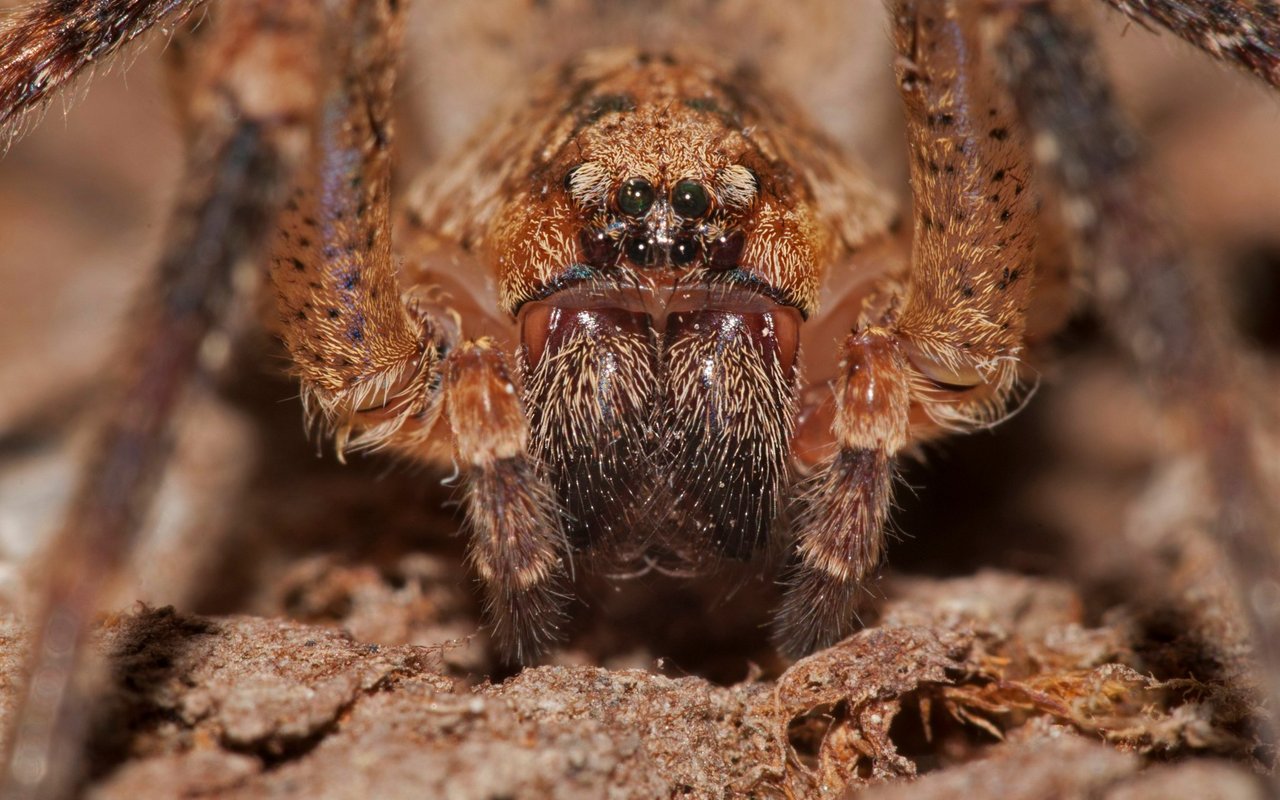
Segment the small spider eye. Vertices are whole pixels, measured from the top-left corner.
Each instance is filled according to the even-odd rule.
[[[632,238],[627,242],[626,249],[627,255],[630,260],[638,266],[648,266],[653,262],[654,252],[655,249],[652,241],[644,238]]]
[[[581,232],[580,239],[584,261],[591,266],[598,268],[606,268],[615,265],[618,259],[618,245],[604,230],[596,229],[588,229]]]
[[[745,236],[740,230],[719,235],[710,245],[709,256],[710,268],[714,270],[727,270],[737,268],[745,245]]]
[[[671,199],[672,207],[677,214],[684,218],[689,219],[701,217],[709,209],[710,201],[707,191],[701,183],[691,180],[682,180],[676,184],[672,191]]]
[[[633,178],[626,181],[619,189],[617,195],[618,208],[626,215],[636,217],[641,216],[647,212],[654,200],[654,191],[652,185],[646,180],[642,178]]]
[[[699,243],[693,236],[681,236],[676,239],[670,248],[670,259],[674,266],[685,266],[693,262],[699,256]]]

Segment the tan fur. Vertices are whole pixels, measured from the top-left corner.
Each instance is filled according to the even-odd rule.
[[[561,529],[557,501],[528,451],[530,428],[504,357],[489,338],[464,343],[451,353],[443,365],[441,391],[457,460],[466,471],[467,513],[471,531],[469,556],[485,587],[489,615],[494,624],[494,636],[505,653],[518,661],[529,659],[556,638],[564,600],[561,584],[568,573],[568,548]]]
[[[516,387],[499,352],[491,340],[483,339],[461,345],[447,359],[443,373],[443,390],[456,454],[465,465],[482,468],[490,467],[503,460],[518,457],[526,453],[529,441],[529,431]]]
[[[746,243],[755,259],[750,265],[764,282],[794,297],[805,312],[817,311],[817,293],[827,264],[838,254],[857,247],[884,227],[893,210],[888,200],[854,163],[810,127],[794,105],[762,88],[754,77],[686,56],[675,62],[629,48],[591,52],[541,77],[517,109],[505,109],[463,156],[424,178],[411,198],[414,219],[439,238],[485,254],[496,271],[503,306],[509,313],[581,259],[577,233],[623,179],[640,176],[666,189],[685,177],[705,181],[723,207],[744,210],[758,196],[768,216],[745,216]],[[625,99],[634,107],[624,110],[592,109],[592,99]],[[584,164],[588,167],[575,173],[566,192],[561,183],[571,168]],[[662,137],[662,147],[653,147],[654,136]]]
[[[428,319],[401,300],[398,276],[392,260],[390,230],[390,110],[393,58],[400,38],[400,25],[387,6],[377,4],[364,23],[372,29],[344,44],[351,49],[348,72],[328,76],[317,136],[313,139],[309,166],[281,216],[271,258],[271,279],[277,295],[277,325],[302,380],[304,402],[310,416],[334,434],[340,456],[347,447],[379,447],[394,439],[403,450],[430,430],[435,404],[426,390],[448,322]]]
[[[916,200],[913,269],[897,327],[922,372],[914,393],[935,422],[951,427],[966,427],[992,420],[1003,414],[1005,396],[1012,389],[1034,277],[1036,248],[1035,196],[1028,144],[1008,97],[998,84],[994,56],[980,44],[979,15],[958,2],[921,2],[917,15],[898,13],[894,32],[901,55],[897,73],[907,112],[911,177]],[[977,382],[967,376],[974,375],[995,390],[972,399],[933,391],[929,374],[957,377],[962,386]]]

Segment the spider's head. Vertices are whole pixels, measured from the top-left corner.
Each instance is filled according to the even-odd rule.
[[[766,121],[787,108],[762,107],[752,77],[695,60],[618,49],[589,55],[553,76],[558,110],[539,138],[545,146],[530,155],[528,175],[516,176],[524,191],[510,193],[489,231],[488,242],[499,265],[503,299],[509,310],[583,283],[673,292],[692,285],[746,290],[808,315],[814,311],[822,274],[832,251],[833,227],[816,214],[813,181],[792,165],[792,153],[773,139]]]

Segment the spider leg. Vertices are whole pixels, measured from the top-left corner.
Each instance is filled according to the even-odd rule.
[[[1036,221],[1029,152],[989,54],[979,48],[978,8],[957,0],[894,3],[897,74],[906,109],[915,222],[911,270],[903,296],[889,310],[862,322],[845,343],[835,390],[835,455],[818,468],[801,500],[796,551],[775,628],[781,646],[797,655],[831,642],[852,630],[859,584],[876,567],[881,554],[895,457],[920,428],[969,429],[999,420],[1015,386],[1035,262]]]
[[[560,588],[565,578],[568,544],[561,529],[558,509],[552,489],[538,472],[530,452],[530,426],[504,356],[491,339],[485,338],[466,342],[449,355],[443,366],[442,390],[458,459],[467,470],[467,514],[471,528],[470,557],[486,589],[487,610],[496,643],[505,655],[520,664],[538,655],[553,641],[564,615],[562,609],[566,595]]]
[[[460,315],[442,301],[402,297],[399,274],[393,259],[390,214],[391,101],[402,22],[397,2],[362,3],[360,13],[349,22],[347,67],[325,89],[308,168],[285,208],[271,258],[271,277],[276,293],[279,329],[299,373],[308,414],[332,432],[340,456],[349,449],[388,449],[425,462],[438,463],[441,455],[434,429],[443,412],[452,433],[455,459],[467,470],[467,506],[472,538],[471,556],[484,583],[495,640],[506,656],[525,661],[549,644],[560,621],[567,553],[553,494],[535,468],[529,449],[529,423],[499,348],[487,338],[464,340]]]
[[[0,135],[9,137],[26,113],[41,107],[55,93],[85,69],[102,62],[135,38],[163,21],[176,25],[189,16],[205,0],[124,0],[107,5],[97,0],[45,0],[19,12],[0,26]]]
[[[319,44],[317,26],[306,2],[228,4],[190,104],[200,132],[190,144],[181,192],[169,226],[152,288],[142,298],[117,361],[123,371],[106,396],[106,419],[67,516],[51,547],[44,590],[32,636],[28,679],[10,735],[3,797],[63,797],[74,784],[76,756],[85,721],[84,690],[77,677],[91,620],[108,585],[131,548],[139,520],[149,506],[168,453],[170,422],[190,377],[199,370],[201,344],[220,316],[234,263],[255,253],[282,198],[288,176],[301,154],[312,109],[311,87]],[[242,47],[248,34],[271,30],[257,47]]]
[[[400,16],[386,0],[378,0],[349,22],[356,27],[343,45],[346,67],[326,83],[307,165],[286,202],[271,251],[271,279],[277,300],[278,330],[293,358],[309,419],[321,421],[335,437],[340,459],[350,449],[392,446],[408,452],[429,433],[439,408],[437,395],[427,388],[446,350],[458,340],[457,318],[436,308],[421,309],[403,300],[392,254],[390,214],[391,172],[391,95],[402,24]]]
[[[881,327],[872,327],[853,333],[843,347],[842,371],[834,383],[836,453],[819,466],[801,497],[796,527],[798,535],[793,561],[785,578],[787,588],[775,622],[775,637],[784,652],[797,657],[834,641],[849,633],[855,624],[861,584],[880,563],[884,545],[884,529],[892,499],[891,489],[895,454],[906,444],[910,403],[910,372],[895,334]]]
[[[1212,293],[1198,284],[1189,249],[1176,234],[1168,213],[1151,200],[1161,195],[1147,171],[1141,143],[1114,104],[1090,33],[1043,3],[1023,8],[1011,22],[1002,46],[1010,83],[1027,122],[1045,147],[1037,148],[1047,175],[1064,195],[1069,221],[1087,262],[1096,263],[1095,293],[1107,324],[1169,408],[1185,436],[1184,444],[1205,455],[1209,478],[1218,507],[1215,530],[1240,595],[1240,604],[1252,627],[1266,698],[1271,709],[1280,708],[1280,616],[1272,599],[1280,593],[1280,515],[1256,446],[1265,428],[1265,412],[1249,399],[1262,396],[1238,353],[1242,351]]]
[[[1246,0],[1242,2],[1221,2],[1217,0],[1106,0],[1110,5],[1145,27],[1162,26],[1205,52],[1248,70],[1274,86],[1280,87],[1280,6],[1272,0]]]

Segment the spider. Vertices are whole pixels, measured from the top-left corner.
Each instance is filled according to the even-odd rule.
[[[1067,231],[1083,263],[1097,262],[1103,303],[1120,337],[1173,397],[1212,395],[1185,408],[1193,442],[1208,450],[1224,505],[1223,540],[1245,591],[1280,574],[1266,537],[1267,499],[1248,453],[1249,425],[1225,333],[1194,299],[1177,246],[1145,203],[1143,164],[1122,119],[1111,109],[1087,31],[1051,2],[900,1],[889,4],[915,200],[907,214],[761,74],[705,54],[634,48],[585,51],[535,80],[521,103],[500,113],[460,155],[430,170],[399,207],[391,199],[391,100],[404,11],[397,0],[218,2],[175,78],[188,154],[185,179],[153,288],[133,323],[114,409],[63,531],[33,660],[33,687],[13,745],[10,779],[33,786],[49,771],[20,768],[20,760],[67,734],[65,689],[104,579],[95,566],[117,564],[161,468],[168,420],[226,297],[232,263],[264,252],[276,311],[272,324],[291,356],[308,418],[332,438],[338,453],[377,449],[463,474],[472,566],[484,587],[494,640],[515,661],[529,661],[556,641],[575,568],[705,570],[716,562],[784,551],[774,637],[785,652],[800,656],[852,632],[862,585],[881,561],[896,464],[922,443],[999,422],[1023,396],[1031,351],[1061,326],[1074,275],[1044,268],[1054,233]],[[14,20],[0,45],[0,124],[10,124],[85,67],[157,24],[185,19],[200,0],[42,3]],[[1122,11],[1280,83],[1280,13],[1273,4],[1116,2]],[[1276,663],[1276,620],[1254,616],[1263,663]]]

